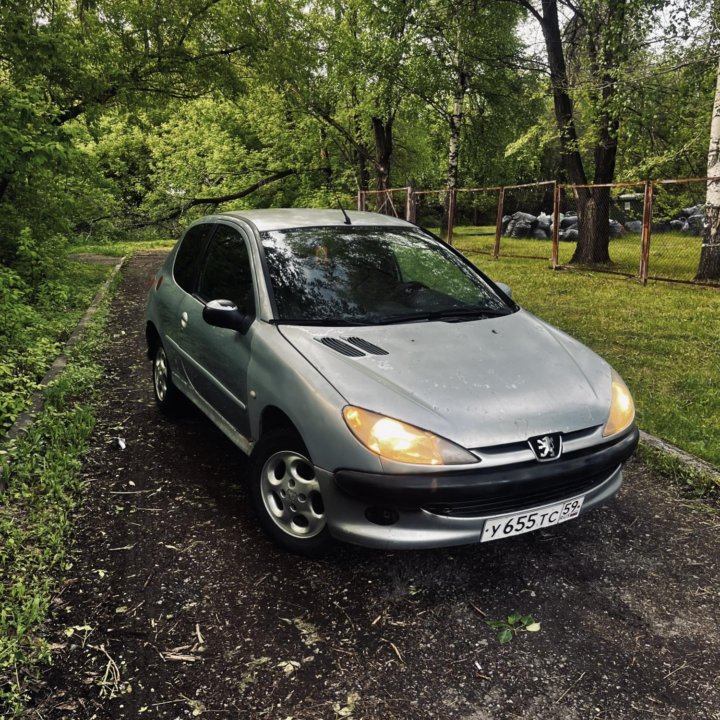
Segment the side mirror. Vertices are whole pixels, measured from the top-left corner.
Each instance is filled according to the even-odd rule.
[[[239,331],[242,335],[246,333],[252,324],[254,317],[241,312],[232,301],[223,299],[209,301],[204,308],[202,315],[205,322],[212,326]]]
[[[510,286],[504,283],[500,282],[495,282],[496,286],[509,298],[512,298],[512,290]]]

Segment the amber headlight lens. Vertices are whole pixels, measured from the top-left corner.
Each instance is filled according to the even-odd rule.
[[[607,421],[603,430],[603,436],[606,437],[619,433],[629,427],[633,421],[635,416],[635,411],[633,399],[627,387],[618,373],[612,370],[612,395],[610,413]]]
[[[343,410],[344,419],[356,438],[369,449],[381,457],[398,462],[413,464],[432,465],[467,464],[478,462],[478,458],[466,450],[450,442],[431,433],[400,421],[353,406],[346,406]]]

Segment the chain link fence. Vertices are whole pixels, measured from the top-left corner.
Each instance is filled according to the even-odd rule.
[[[460,189],[456,191],[456,211],[453,234],[453,242],[462,252],[473,252],[488,255],[494,255],[500,188],[476,188]]]
[[[573,269],[591,266],[594,271],[638,277],[644,284],[648,279],[695,283],[705,231],[705,198],[708,180],[720,181],[714,177],[595,185],[570,185],[549,181],[522,185],[457,189],[451,193],[446,190],[416,190],[411,187],[381,191],[366,191],[358,193],[358,207],[406,219],[439,234],[462,252],[512,258],[536,259],[550,262],[554,268]],[[597,247],[604,248],[607,237],[607,254],[588,252],[587,243],[578,250],[578,239],[589,233],[598,235]],[[704,280],[703,284],[720,286],[720,280]]]
[[[358,194],[358,209],[364,211],[371,211],[403,219],[407,217],[408,213],[408,197],[412,192],[411,188],[394,188],[378,191],[360,191]]]
[[[647,268],[647,277],[651,279],[666,279],[680,281],[692,281],[698,269],[705,227],[705,199],[707,184],[706,180],[689,179],[677,181],[661,181],[653,184],[653,197]]]
[[[612,185],[559,186],[558,216],[559,220],[557,261],[556,266],[571,268],[571,263],[587,264],[587,258],[576,257],[577,243],[581,233],[595,232],[599,235],[606,233],[609,240],[607,258],[595,259],[601,263],[606,260],[606,267],[599,266],[601,270],[629,276],[639,275],[642,255],[643,231],[643,220],[645,204],[645,183],[623,183]],[[600,219],[591,229],[591,222],[583,223],[583,212],[590,220],[593,214]]]
[[[449,193],[444,190],[414,191],[414,218],[405,218],[447,239],[448,235],[447,214]]]
[[[526,185],[506,186],[501,189],[502,213],[500,213],[500,226],[496,244],[495,257],[510,257],[536,259],[548,261],[552,260],[553,240],[553,212],[556,183],[551,181]]]

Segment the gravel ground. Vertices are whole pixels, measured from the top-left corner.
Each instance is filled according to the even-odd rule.
[[[54,665],[45,672],[28,715],[39,718],[269,718],[278,720],[328,718],[490,720],[504,718],[720,718],[720,649],[717,515],[680,497],[636,462],[628,466],[625,488],[611,505],[556,528],[490,544],[427,552],[376,552],[345,546],[323,561],[300,560],[279,550],[261,534],[248,505],[244,456],[194,410],[173,421],[159,415],[152,400],[149,365],[144,355],[144,307],[146,282],[162,256],[146,254],[129,261],[114,305],[103,362],[108,372],[93,445],[86,462],[87,501],[76,521],[76,558],[45,634],[56,648]],[[502,647],[486,619],[502,619],[515,610],[530,615],[542,625],[539,633],[522,632]]]

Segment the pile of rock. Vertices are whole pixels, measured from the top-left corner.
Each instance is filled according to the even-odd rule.
[[[549,240],[552,236],[554,227],[551,216],[542,212],[537,216],[522,212],[517,212],[512,215],[503,215],[501,234],[514,238],[529,238],[541,240]],[[559,216],[559,240],[566,242],[576,242],[578,238],[578,216],[574,213],[561,214]],[[616,220],[610,219],[609,224],[611,238],[616,237],[625,231],[623,225]]]
[[[544,240],[552,239],[553,229],[552,217],[542,212],[537,216],[522,212],[518,212],[502,217],[501,235],[515,238],[526,238]],[[678,232],[698,236],[702,234],[705,222],[704,205],[699,204],[682,210],[676,219],[652,223],[652,232]],[[578,238],[578,216],[574,213],[560,213],[559,240],[566,242],[576,242]],[[613,219],[609,219],[610,238],[614,238],[626,232],[640,234],[642,230],[642,222],[638,220],[627,221],[623,224]]]
[[[677,218],[669,221],[668,224],[670,230],[699,237],[703,232],[705,221],[705,207],[702,203],[695,206],[683,209]]]

